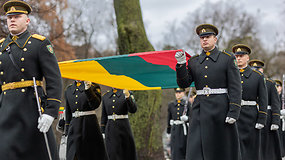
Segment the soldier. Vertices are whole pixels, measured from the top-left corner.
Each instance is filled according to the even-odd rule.
[[[179,87],[186,88],[194,81],[197,95],[192,106],[188,134],[186,159],[189,160],[240,160],[240,154],[237,127],[235,123],[239,116],[241,97],[241,87],[239,71],[236,64],[235,57],[233,54],[219,51],[215,45],[217,41],[218,30],[215,26],[208,24],[202,24],[195,29],[200,38],[200,43],[203,50],[201,54],[191,57],[186,68],[186,56],[184,52],[177,52],[175,56],[177,60],[177,64],[176,68],[177,74],[177,82]]]
[[[275,82],[272,80],[268,78],[266,78],[267,98],[268,98],[267,117],[267,121],[264,129],[262,129],[261,134],[261,151],[262,159],[265,160],[281,160],[281,149],[280,138],[278,129],[280,124],[280,103],[277,91],[275,86]],[[259,72],[263,73],[264,62],[259,60],[254,59],[254,60],[249,61],[249,65],[256,70],[261,71]],[[258,103],[258,104],[260,109],[262,104]]]
[[[133,95],[127,90],[122,90],[113,88],[112,91],[108,91],[103,97],[102,104],[101,129],[105,137],[106,146],[108,154],[110,160],[136,160],[137,156],[136,151],[134,139],[129,122],[128,117],[128,112],[132,113],[136,113],[137,107]]]
[[[98,108],[101,102],[101,94],[100,85],[86,81],[75,81],[65,90],[66,108],[66,132],[64,132],[68,135],[67,144],[67,160],[104,160],[108,159],[107,154],[105,148],[104,142],[98,121],[95,110]]]
[[[236,57],[238,66],[240,72],[242,88],[242,100],[241,104],[242,106],[239,118],[237,122],[239,134],[240,143],[242,159],[247,160],[260,159],[260,152],[261,144],[260,140],[261,136],[261,130],[264,126],[266,122],[267,108],[267,93],[263,74],[257,71],[251,69],[248,65],[249,57],[250,52],[251,54],[251,49],[247,46],[243,44],[237,44],[232,47],[232,50]]]
[[[176,100],[169,103],[168,106],[168,120],[167,135],[171,134],[171,140],[170,144],[171,148],[171,156],[172,160],[184,160],[186,156],[186,147],[188,126],[188,118],[190,106],[189,102],[186,107],[185,109],[186,102],[183,98],[184,95],[185,97],[185,89],[183,88],[176,88],[175,91]]]
[[[50,42],[46,37],[39,35],[30,33],[27,29],[30,22],[28,15],[32,10],[29,4],[23,1],[15,0],[11,0],[6,2],[3,6],[6,15],[9,34],[6,38],[1,40],[0,55],[0,82],[2,91],[1,96],[0,119],[0,135],[1,139],[0,148],[0,159],[3,160],[48,160],[50,155],[53,160],[59,159],[57,152],[56,144],[53,132],[50,128],[53,121],[57,116],[61,97],[62,81],[56,57]],[[43,112],[40,118],[33,84],[33,77],[35,77],[39,98]],[[48,143],[51,155],[47,150],[46,143],[43,132],[47,135]],[[42,86],[43,82],[43,78],[45,78],[46,86],[46,95]]]

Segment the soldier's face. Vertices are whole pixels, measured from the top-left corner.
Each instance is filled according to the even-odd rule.
[[[249,56],[246,54],[241,54],[239,55],[235,55],[237,62],[237,64],[239,68],[243,68],[247,66],[247,62],[249,61]]]
[[[276,87],[277,89],[278,94],[281,94],[282,90],[282,85],[281,87],[280,85]]]
[[[206,51],[210,51],[210,50],[214,49],[215,45],[217,41],[217,37],[214,35],[207,35],[209,36],[204,36],[200,37],[200,44],[202,48]]]
[[[28,23],[29,25],[30,20],[26,14],[19,14],[17,15],[8,15],[7,18],[7,22],[8,28],[10,32],[11,33],[15,35],[16,34],[23,32],[27,29]]]
[[[181,100],[185,94],[184,92],[176,92],[175,95],[177,100]]]

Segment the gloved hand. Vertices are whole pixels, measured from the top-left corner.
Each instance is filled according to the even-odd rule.
[[[171,136],[171,134],[166,134],[166,136],[169,140]]]
[[[272,124],[270,130],[278,130],[279,128],[279,126],[275,124]]]
[[[281,115],[284,116],[285,116],[285,109],[281,109],[283,110],[280,110]]]
[[[174,120],[170,120],[170,125],[172,126],[174,124]]]
[[[128,98],[130,96],[130,92],[126,89],[124,89],[123,92],[125,94],[125,98]]]
[[[102,133],[103,139],[105,139],[105,135],[106,134]]]
[[[91,86],[92,82],[88,81],[84,81],[85,89],[86,90],[88,90]]]
[[[188,121],[188,116],[184,115],[182,116],[180,116],[180,120],[184,121]]]
[[[186,56],[185,51],[177,51],[175,55],[175,57],[177,61],[178,64],[185,64],[186,62]]]
[[[264,128],[264,125],[259,123],[256,123],[255,127],[256,129],[260,129]]]
[[[40,131],[41,132],[46,133],[49,129],[54,119],[55,118],[51,116],[46,114],[43,114],[40,118],[39,116],[38,123],[38,128]]]
[[[226,118],[225,122],[229,124],[232,124],[236,122],[236,119],[230,117],[226,117]]]

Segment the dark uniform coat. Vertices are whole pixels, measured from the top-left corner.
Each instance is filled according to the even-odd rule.
[[[92,83],[91,87],[87,90],[85,90],[84,82],[79,83],[79,85],[75,82],[67,88],[65,92],[66,104],[66,124],[68,138],[67,143],[67,160],[74,160],[75,156],[79,160],[103,160],[108,159],[105,147],[104,142],[98,121],[97,116],[95,115],[87,115],[79,117],[72,117],[72,113],[76,111],[89,111],[94,110],[98,108],[101,102],[101,95],[100,86],[94,83]]]
[[[281,156],[284,157],[285,155],[285,131],[282,130],[283,125],[284,121],[285,120],[281,119],[280,122],[279,132],[281,144]],[[280,110],[284,109],[282,107],[282,98],[283,90],[280,95],[279,93],[279,100]]]
[[[267,120],[266,126],[262,129],[261,134],[262,158],[264,160],[281,160],[281,142],[279,132],[278,130],[273,131],[269,129],[273,123],[280,126],[280,104],[279,97],[275,84],[276,83],[272,80],[267,78],[266,81],[267,90],[268,94],[268,104],[271,108],[272,109],[268,109]]]
[[[170,121],[171,120],[176,120],[181,121],[180,118],[180,116],[182,116],[185,109],[185,100],[181,99],[183,100],[177,100],[173,101],[168,104],[168,124],[167,133],[170,134],[171,134],[171,140],[170,144],[171,150],[171,156],[172,160],[184,160],[186,157],[186,150],[188,126],[189,124],[190,123],[186,122],[183,124],[175,125],[175,124],[171,126]],[[188,103],[187,107],[187,111],[185,111],[187,116],[189,115],[190,104]],[[184,133],[184,128],[186,131],[186,136]]]
[[[260,160],[260,149],[261,141],[260,143],[261,137],[260,138],[261,131],[255,128],[256,123],[259,123],[265,125],[266,121],[267,107],[267,92],[264,78],[263,74],[257,71],[253,70],[248,66],[240,72],[241,77],[242,89],[242,100],[247,101],[256,101],[259,106],[259,110],[256,105],[243,105],[241,109],[240,116],[237,122],[239,134],[242,158],[244,160]]]
[[[121,115],[127,115],[129,111],[131,113],[136,113],[137,107],[135,103],[132,95],[126,99],[123,90],[117,90],[116,94],[111,91],[106,93],[103,97],[102,104],[102,115],[101,120],[102,132],[105,133],[105,139],[108,155],[111,160],[136,160],[137,158],[136,150],[135,146],[134,139],[128,119],[108,119],[108,115],[114,115],[112,114]]]
[[[0,80],[1,85],[13,82],[17,82],[31,80],[33,76],[38,80],[43,80],[43,76],[45,78],[46,86],[46,95],[42,87],[37,87],[39,95],[44,111],[43,113],[57,118],[60,102],[62,86],[62,82],[57,60],[53,52],[50,41],[44,37],[39,35],[32,35],[27,31],[23,32],[17,40],[13,41],[10,34],[1,44],[0,53]],[[27,87],[23,88],[5,90],[1,94],[0,119],[0,160],[47,160],[49,159],[43,133],[37,128],[39,115],[38,108],[33,87]],[[51,127],[47,134],[53,160],[58,159],[58,155],[55,140]],[[14,66],[8,54],[12,55],[18,67]]]
[[[177,82],[180,88],[184,88],[189,87],[192,82],[194,81],[197,90],[201,90],[205,87],[209,87],[213,89],[222,88],[228,88],[228,94],[197,95],[192,106],[189,127],[189,133],[187,143],[187,151],[186,160],[240,160],[240,154],[237,128],[236,124],[229,124],[225,123],[226,116],[238,119],[240,110],[241,94],[241,87],[239,71],[235,62],[235,56],[229,53],[219,51],[215,48],[208,57],[204,51],[198,56],[191,57],[188,61],[188,70],[185,64],[181,65],[177,64],[176,68],[177,74]]]

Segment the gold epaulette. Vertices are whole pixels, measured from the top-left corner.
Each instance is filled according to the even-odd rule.
[[[232,55],[224,50],[221,52],[231,57]]]
[[[33,34],[32,37],[36,39],[38,39],[42,41],[43,41],[47,38],[43,36],[38,34]]]
[[[194,58],[200,56],[197,54],[193,56],[190,58]]]
[[[3,43],[5,40],[5,38],[2,38],[0,41],[0,43]]]
[[[267,78],[266,79],[266,80],[272,82],[274,84],[276,83],[271,79]]]
[[[257,73],[262,76],[264,75],[260,72],[258,71],[257,71],[254,69],[252,70]]]

